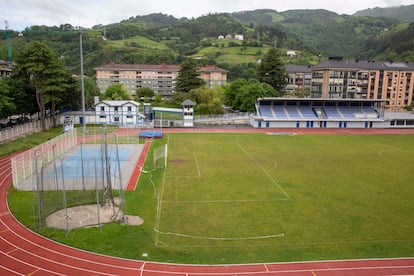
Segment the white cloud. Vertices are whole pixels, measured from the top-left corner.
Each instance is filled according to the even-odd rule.
[[[267,8],[282,11],[293,9],[327,9],[342,14],[351,14],[361,9],[414,4],[414,0],[315,0],[311,1],[307,0],[233,0],[229,1],[217,0],[202,1],[180,0],[173,1],[167,0],[143,1],[119,0],[115,1],[107,0],[91,0],[87,1],[81,0],[74,0],[70,1],[64,0],[0,0],[0,5],[3,11],[0,15],[0,21],[8,20],[11,29],[22,29],[27,26],[34,25],[58,25],[67,23],[78,26],[90,27],[94,25],[114,23],[134,16],[160,12],[178,17],[196,17],[210,13],[223,12],[232,12]]]

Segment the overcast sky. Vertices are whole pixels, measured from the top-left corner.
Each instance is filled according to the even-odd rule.
[[[165,14],[172,15],[178,18],[185,17],[189,18],[219,12],[233,12],[266,8],[281,11],[296,9],[326,9],[341,14],[352,14],[359,10],[368,8],[397,6],[414,4],[414,0],[203,0],[199,1],[189,0],[152,0],[147,1],[133,0],[118,0],[114,1],[106,0],[0,0],[1,11],[0,16],[0,29],[4,29],[6,19],[10,29],[23,30],[26,26],[37,25],[57,26],[68,23],[74,26],[92,27],[93,25],[115,23],[134,16],[160,12]]]

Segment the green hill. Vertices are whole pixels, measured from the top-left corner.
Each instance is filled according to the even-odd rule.
[[[362,10],[355,13],[354,16],[358,16],[379,17],[384,17],[391,18],[402,21],[410,22],[414,21],[414,5],[410,5],[406,6],[400,6],[396,7],[380,8],[378,7]]]
[[[282,31],[288,39],[284,42],[283,46],[293,48],[297,48],[297,42],[301,43],[302,48],[314,53],[321,53],[327,56],[339,56],[361,58],[360,53],[364,51],[363,47],[369,37],[378,35],[386,29],[390,28],[399,22],[393,19],[385,18],[359,17],[344,15],[339,15],[333,12],[325,10],[293,10],[277,13],[276,11],[264,10],[257,10],[241,14],[236,12],[231,15],[247,24],[253,24],[257,25],[265,22],[272,27]]]
[[[83,44],[85,72],[90,75],[94,74],[93,68],[109,61],[120,63],[180,63],[187,57],[196,58],[200,64],[218,64],[229,71],[244,67],[253,68],[270,47],[279,47],[283,52],[294,49],[299,55],[294,58],[284,57],[286,63],[301,64],[314,64],[329,56],[342,56],[346,58],[371,59],[385,59],[414,61],[414,44],[413,25],[405,22],[403,15],[399,21],[386,12],[390,17],[363,16],[346,15],[341,15],[325,10],[292,10],[283,12],[267,9],[231,13],[211,14],[192,19],[184,18],[179,19],[161,13],[132,17],[117,23],[106,25],[98,25],[83,32]],[[71,71],[79,74],[79,32],[69,24],[58,26],[32,26],[25,29],[20,36],[18,32],[12,32],[13,56],[18,57],[20,51],[29,43],[35,40],[43,41],[50,46]],[[5,32],[0,30],[0,59],[7,59],[7,46]],[[243,35],[244,41],[232,39],[218,39],[219,36],[236,35]],[[404,7],[404,11],[413,7],[413,6]]]

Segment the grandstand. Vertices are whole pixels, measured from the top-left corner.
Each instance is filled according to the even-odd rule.
[[[344,99],[298,98],[259,98],[256,102],[256,115],[251,118],[251,125],[260,128],[313,128],[317,127],[324,128],[379,128],[390,127],[384,116],[386,101],[382,100]]]

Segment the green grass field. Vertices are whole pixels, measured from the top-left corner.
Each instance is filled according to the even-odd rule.
[[[43,234],[62,242],[93,251],[129,258],[159,261],[189,263],[240,263],[335,259],[397,257],[413,256],[414,250],[414,192],[413,177],[414,135],[301,135],[289,136],[258,134],[166,134],[163,139],[153,141],[153,147],[169,143],[168,168],[142,174],[136,191],[126,193],[126,213],[142,216],[145,222],[142,226],[126,226],[115,223],[104,226],[101,233],[96,229],[81,229],[72,231],[66,239],[63,231],[49,229],[41,230]],[[31,196],[23,196],[18,192],[11,192],[9,196],[11,207],[19,218],[26,220],[18,207],[25,200],[31,200]],[[151,170],[152,157],[150,153],[145,164],[145,170]],[[149,257],[141,257],[144,252]]]

